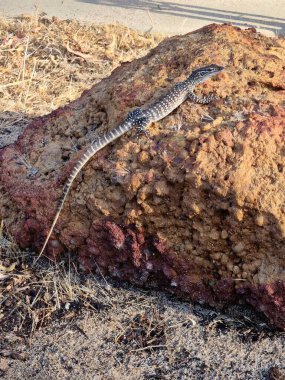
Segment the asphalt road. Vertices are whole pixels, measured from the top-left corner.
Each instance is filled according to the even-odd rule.
[[[44,12],[49,16],[56,16],[63,19],[76,19],[89,22],[104,23],[111,23],[118,22],[142,31],[153,31],[169,35],[186,33],[213,22],[219,23],[228,22],[243,27],[251,26],[268,35],[285,35],[285,0],[194,0],[190,1],[176,0],[160,0],[156,1],[148,0],[124,0],[120,1],[110,0],[0,0],[0,14],[7,16],[16,16],[21,14],[40,13]]]

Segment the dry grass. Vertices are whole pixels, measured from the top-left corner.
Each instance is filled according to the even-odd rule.
[[[112,288],[103,276],[99,274],[99,278],[92,274],[86,275],[79,272],[75,257],[71,257],[68,253],[60,262],[53,262],[43,258],[38,261],[36,256],[31,252],[19,250],[7,232],[5,234],[3,222],[0,222],[0,336],[12,331],[27,337],[31,337],[35,331],[48,324],[56,318],[69,321],[78,316],[83,310],[99,311],[113,307]]]
[[[110,74],[112,70],[123,62],[132,60],[143,55],[163,38],[157,35],[139,33],[119,25],[98,26],[94,25],[83,25],[75,21],[61,21],[56,18],[50,19],[44,17],[26,16],[26,17],[9,20],[4,18],[0,19],[0,75],[2,79],[0,86],[0,108],[1,112],[10,111],[23,113],[33,117],[47,113],[77,98],[83,91]]]

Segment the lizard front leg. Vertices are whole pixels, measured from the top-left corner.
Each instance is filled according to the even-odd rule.
[[[193,93],[195,92],[189,92],[187,95],[188,99],[189,99],[196,103],[201,104],[207,104],[214,100],[218,99],[217,98],[214,94],[211,94],[207,96],[200,97],[195,94]]]
[[[132,121],[130,122],[134,123],[139,119],[143,118],[144,116],[144,111],[140,108],[136,108],[129,112],[127,116],[126,121]]]

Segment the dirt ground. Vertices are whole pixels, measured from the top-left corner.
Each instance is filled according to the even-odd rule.
[[[216,310],[181,300],[167,294],[134,288],[128,284],[118,283],[99,274],[84,275],[69,255],[60,263],[52,263],[43,258],[35,265],[33,252],[20,252],[10,239],[3,221],[0,225],[0,378],[12,380],[23,379],[159,379],[285,379],[285,334],[275,330],[259,315],[245,305],[232,306],[224,310]],[[32,18],[1,20],[0,27],[1,33],[0,72],[3,79],[0,88],[0,137],[1,148],[14,140],[30,119],[48,112],[79,96],[82,91],[106,76],[124,60],[130,60],[144,54],[159,42],[162,37],[140,34],[119,26],[85,26],[78,23]]]
[[[285,373],[284,363],[285,345],[285,335],[274,331],[258,316],[243,305],[222,312],[180,301],[166,294],[137,290],[126,284],[120,286],[95,277],[92,281],[101,293],[101,301],[93,304],[93,310],[84,310],[78,311],[76,302],[66,304],[61,315],[46,327],[36,331],[32,338],[22,336],[22,334],[11,332],[4,335],[0,345],[0,370],[4,379],[110,379],[255,379],[284,379]]]

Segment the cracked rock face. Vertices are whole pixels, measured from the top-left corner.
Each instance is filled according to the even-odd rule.
[[[261,311],[278,327],[285,329],[285,205],[285,156],[284,152],[285,102],[285,40],[261,36],[252,29],[242,30],[226,25],[211,25],[186,35],[167,39],[143,58],[123,65],[77,100],[47,116],[34,120],[25,130],[16,143],[0,150],[1,168],[1,216],[10,232],[22,248],[40,249],[52,221],[65,180],[89,143],[99,134],[114,127],[123,120],[132,108],[148,105],[170,89],[178,81],[184,80],[193,69],[213,63],[224,66],[226,71],[197,87],[196,93],[205,95],[215,92],[219,99],[208,105],[200,105],[187,101],[173,113],[150,127],[150,136],[137,139],[133,131],[97,153],[84,168],[73,185],[47,250],[48,256],[56,258],[66,249],[74,250],[83,269],[99,271],[144,286],[159,287],[200,302],[217,305],[235,301],[241,297]]]

